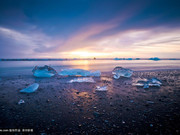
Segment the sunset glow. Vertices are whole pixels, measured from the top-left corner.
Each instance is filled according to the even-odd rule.
[[[49,2],[35,3],[36,6],[29,4],[20,5],[20,7],[16,5],[17,3],[13,4],[14,8],[8,8],[8,3],[1,4],[2,8],[0,26],[0,58],[91,58],[98,57],[96,58],[119,57],[140,57],[147,58],[151,57],[172,58],[180,58],[180,28],[179,24],[180,16],[178,10],[180,9],[173,5],[169,8],[170,3],[163,1],[164,5],[156,7],[151,6],[161,4],[156,1],[136,3],[137,2],[127,2],[123,7],[120,1],[116,0],[113,2],[105,0],[97,4],[102,6],[99,10],[92,5],[96,5],[96,1],[89,2],[89,6],[85,1],[81,1],[73,3],[72,1],[64,2],[57,2],[56,4]],[[42,5],[42,9],[36,7]],[[167,12],[165,9],[172,9]],[[112,8],[108,6],[112,4]]]
[[[77,57],[82,58],[87,58],[100,57],[106,57],[109,55],[105,53],[91,52],[85,51],[87,52],[83,51],[85,52],[78,51],[74,51],[76,52],[70,52],[70,55],[75,58]]]

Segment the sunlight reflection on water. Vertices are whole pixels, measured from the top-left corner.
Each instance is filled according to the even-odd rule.
[[[131,69],[136,71],[143,70],[147,70],[166,69],[180,69],[180,60],[161,60],[159,61],[143,60],[100,60],[73,60],[69,61],[0,61],[0,76],[11,74],[11,75],[16,74],[16,75],[21,74],[26,74],[28,75],[32,73],[33,72],[31,72],[34,66],[38,65],[40,66],[49,65],[56,69],[58,72],[62,69],[67,68],[76,68],[88,70],[99,70],[102,72],[112,71],[114,67],[119,66],[121,66],[127,68],[131,68]]]

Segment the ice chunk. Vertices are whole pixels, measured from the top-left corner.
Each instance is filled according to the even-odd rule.
[[[79,83],[83,82],[87,82],[94,83],[95,82],[93,78],[89,77],[77,77],[79,78],[75,78],[69,81],[69,83],[79,82]]]
[[[25,101],[21,99],[20,99],[18,103],[19,105],[25,103]]]
[[[108,91],[107,86],[101,86],[103,87],[99,86],[96,86],[96,91],[107,91],[107,89]]]
[[[60,73],[59,71],[59,75],[64,76],[94,76],[98,77],[102,74],[101,73],[100,71],[91,71],[80,69],[63,69],[63,71],[62,69]]]
[[[152,101],[146,101],[146,103],[150,104],[154,104],[154,102]]]
[[[30,93],[34,92],[38,89],[39,85],[38,83],[34,83],[34,84],[28,86],[27,88],[20,90],[20,92],[25,93]]]
[[[101,72],[98,70],[96,71],[90,71],[90,76],[100,77],[101,76]]]
[[[51,77],[55,75],[56,74],[50,73],[49,73],[46,71],[37,71],[39,72],[35,72],[34,75],[36,77]]]
[[[149,60],[152,60],[157,61],[161,59],[157,57],[156,57],[152,57],[154,58],[149,58]]]
[[[37,67],[33,67],[35,68],[32,70],[34,76],[37,77],[51,77],[55,75],[57,72],[51,67],[46,65],[42,67],[35,66]]]
[[[114,58],[114,60],[122,60],[122,58]]]
[[[146,79],[139,79],[139,78],[135,80],[132,85],[137,86],[142,86],[144,89],[148,89],[150,86],[159,87],[162,85],[161,81],[156,78]]]
[[[132,58],[128,58],[125,60],[134,60]]]
[[[132,70],[120,67],[115,67],[112,72],[114,78],[117,79],[119,79],[121,76],[125,77],[129,77],[127,78],[131,77],[132,73],[133,75],[133,71]]]

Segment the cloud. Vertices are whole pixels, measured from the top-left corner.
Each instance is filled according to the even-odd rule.
[[[37,30],[32,32],[24,32],[24,33],[14,30],[2,27],[0,27],[0,36],[1,44],[0,42],[1,49],[0,53],[1,53],[0,57],[4,57],[29,58],[52,58],[65,57],[63,58],[72,57],[150,57],[154,56],[163,57],[180,57],[180,29],[178,28],[157,27],[151,28],[125,30],[114,34],[103,36],[100,38],[88,38],[97,34],[110,29],[117,27],[117,23],[113,22],[109,22],[102,24],[96,24],[83,28],[69,38],[65,40],[66,39],[60,39],[58,35],[53,37],[48,36],[42,32]]]
[[[14,30],[2,27],[0,27],[0,32],[1,48],[2,54],[1,52],[1,57],[6,57],[4,56],[12,57],[13,55],[11,54],[17,54],[13,57],[29,57],[38,56],[42,57],[43,55],[43,53],[51,52],[54,50],[55,46],[54,44],[54,47],[51,43],[53,39],[52,37],[47,36],[44,34],[40,32],[32,32],[24,33]],[[4,55],[4,50],[6,50],[6,55]]]
[[[101,38],[97,39],[91,39],[87,40],[88,36],[90,36],[106,29],[98,29],[98,27],[93,27],[96,29],[90,29],[76,35],[66,42],[65,47],[69,47],[67,49],[72,53],[79,54],[74,52],[90,52],[95,53],[99,52],[104,54],[108,54],[105,56],[112,57],[118,56],[121,57],[150,57],[154,55],[161,57],[180,57],[180,29],[171,29],[173,28],[160,27],[148,29],[135,29],[124,31],[122,31],[116,34],[108,36],[105,36]],[[105,57],[104,55],[101,56]]]

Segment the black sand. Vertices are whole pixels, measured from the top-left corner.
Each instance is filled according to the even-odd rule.
[[[0,82],[0,129],[20,129],[22,133],[22,129],[33,129],[33,132],[25,132],[31,134],[38,134],[42,133],[49,134],[114,134],[160,134],[164,135],[168,134],[180,134],[180,70],[165,70],[163,71],[153,71],[135,72],[131,78],[124,78],[117,80],[113,79],[111,73],[103,73],[101,78],[93,78],[97,83],[65,83],[73,77],[58,77],[37,79],[32,76],[19,76],[2,78]],[[132,78],[143,77],[147,78],[156,77],[162,81],[163,85],[159,88],[153,87],[145,90],[141,87],[131,86]],[[23,94],[18,91],[35,82],[39,83],[40,87],[35,93],[27,94]],[[108,92],[96,92],[95,89],[97,85],[108,86]],[[20,99],[24,99],[25,103],[20,105],[17,104]]]

